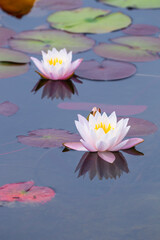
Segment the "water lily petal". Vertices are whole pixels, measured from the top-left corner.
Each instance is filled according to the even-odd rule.
[[[109,152],[98,152],[99,157],[106,161],[106,162],[113,163],[115,160],[115,155],[113,153]]]
[[[43,74],[43,75],[47,77],[47,75],[43,68],[43,65],[42,64],[37,58],[31,57],[31,59],[37,67]]]
[[[127,141],[126,144],[120,149],[128,149],[133,147],[143,142],[145,140],[141,138],[132,138],[125,141]]]
[[[79,151],[88,151],[83,145],[81,142],[66,142],[68,143],[64,143],[63,145],[68,148]]]
[[[87,150],[91,152],[97,152],[97,149],[88,142],[85,142],[82,138],[80,141]]]

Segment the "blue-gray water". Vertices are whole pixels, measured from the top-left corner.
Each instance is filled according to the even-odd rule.
[[[84,153],[73,151],[62,153],[62,148],[46,149],[27,147],[22,151],[0,156],[0,185],[17,182],[32,180],[39,186],[51,186],[56,192],[56,196],[50,202],[37,206],[15,204],[13,207],[0,207],[0,240],[16,239],[31,240],[50,240],[54,239],[59,240],[128,240],[159,240],[160,232],[159,224],[160,220],[160,170],[159,151],[160,135],[158,130],[155,134],[144,137],[145,141],[136,149],[144,153],[144,156],[134,156],[123,153],[126,159],[130,172],[122,174],[120,178],[110,180],[100,180],[96,176],[91,182],[88,176],[77,178],[78,173],[73,172]],[[74,121],[77,117],[77,113],[87,115],[87,111],[72,111],[60,109],[56,106],[63,100],[52,100],[45,98],[41,101],[41,90],[35,94],[30,91],[39,79],[38,75],[34,72],[33,64],[28,72],[21,76],[0,80],[0,102],[8,100],[18,105],[20,109],[17,114],[8,118],[0,116],[1,133],[0,142],[0,153],[10,152],[26,146],[16,142],[16,135],[26,135],[29,130],[51,128],[64,129],[76,132]],[[76,102],[93,102],[111,104],[128,104],[147,105],[147,111],[135,116],[154,122],[159,128],[160,124],[160,107],[159,100],[160,78],[135,76],[121,81],[109,82],[96,82],[83,80],[83,84],[75,84],[80,94],[72,96],[71,101]],[[160,20],[160,10],[128,10],[108,7],[96,1],[85,1],[84,6],[89,6],[123,12],[132,17],[133,23],[144,23],[159,26]],[[0,11],[2,24],[18,32],[31,29],[45,23],[48,13],[34,16],[34,11],[18,20]],[[160,75],[160,60],[144,63],[136,63],[137,69],[137,74],[143,74]],[[99,42],[108,41],[109,38],[124,35],[119,31],[110,34],[88,35]],[[82,57],[86,60],[91,59],[102,60],[91,51],[74,55],[74,58]],[[2,145],[12,141],[13,143]]]

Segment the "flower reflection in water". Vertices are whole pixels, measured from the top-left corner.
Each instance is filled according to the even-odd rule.
[[[66,98],[71,98],[71,96],[75,94],[78,95],[78,92],[76,87],[74,83],[73,82],[81,83],[83,82],[74,77],[73,79],[73,77],[69,80],[64,80],[60,81],[60,80],[55,81],[44,79],[40,79],[31,91],[36,93],[39,89],[43,87],[42,96],[40,97],[44,98],[45,97],[50,98],[53,100],[54,98],[58,99],[59,98],[63,100]]]
[[[85,175],[88,172],[90,180],[91,180],[97,175],[100,180],[104,179],[102,178],[109,179],[115,179],[123,174],[123,172],[128,173],[129,173],[129,170],[127,162],[125,158],[121,152],[117,152],[111,153],[115,155],[115,161],[112,163],[107,162],[107,161],[102,159],[98,154],[99,153],[87,152],[82,156],[75,170],[75,172],[78,172],[78,177]],[[128,154],[135,155],[143,155],[143,153],[139,152],[135,149],[134,148],[127,151],[125,150]]]

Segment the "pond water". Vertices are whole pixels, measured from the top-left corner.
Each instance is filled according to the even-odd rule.
[[[145,141],[135,148],[144,155],[133,155],[123,152],[114,167],[106,163],[96,161],[93,154],[94,164],[88,160],[88,165],[84,166],[81,159],[84,153],[76,151],[62,152],[63,148],[44,148],[28,146],[17,142],[16,136],[27,135],[29,131],[52,128],[57,129],[64,129],[74,133],[78,132],[73,121],[77,119],[77,113],[87,116],[89,111],[83,110],[68,110],[59,107],[62,102],[80,102],[115,105],[143,105],[147,106],[146,110],[138,114],[132,116],[150,121],[160,127],[159,95],[160,83],[160,75],[159,60],[144,62],[136,62],[137,73],[126,79],[115,81],[90,81],[86,79],[81,79],[82,83],[73,82],[79,94],[72,95],[70,99],[53,99],[45,97],[41,100],[42,88],[34,94],[31,90],[40,78],[34,71],[36,67],[31,63],[29,71],[22,75],[8,78],[0,79],[0,102],[9,101],[19,106],[19,110],[15,115],[8,117],[0,115],[1,134],[0,143],[0,186],[11,183],[25,182],[33,180],[36,186],[50,187],[56,194],[54,198],[44,204],[2,203],[0,210],[1,215],[0,222],[0,240],[17,239],[30,240],[34,239],[79,240],[83,239],[92,240],[137,240],[150,239],[159,240],[160,232],[159,224],[160,220],[160,175],[159,146],[160,138],[159,131],[147,136],[143,136]],[[19,19],[9,15],[3,11],[0,11],[2,25],[17,32],[33,29],[42,25],[49,26],[45,19],[54,11],[33,8],[30,13]],[[131,17],[133,24],[149,24],[159,27],[160,17],[160,10],[131,10],[112,7],[92,0],[85,0],[82,7],[93,7],[112,10],[114,12],[120,11]],[[123,36],[124,32],[120,30],[105,34],[86,34],[97,42],[108,42],[109,39]],[[104,58],[97,55],[92,50],[74,54],[73,59],[82,58],[86,60],[94,59],[101,62]],[[77,166],[80,160],[82,165]],[[29,54],[36,57],[37,55]]]

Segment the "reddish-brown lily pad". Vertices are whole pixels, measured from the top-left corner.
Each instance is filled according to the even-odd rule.
[[[90,60],[92,61],[83,61],[79,67],[76,71],[75,74],[82,78],[93,80],[114,80],[123,79],[131,76],[136,72],[136,68],[133,64],[116,61],[108,60],[106,60],[101,63],[96,62],[95,60]]]
[[[0,28],[0,46],[2,46],[6,44],[8,39],[9,39],[16,33],[12,30],[7,28],[1,27]]]
[[[50,201],[55,195],[55,193],[53,189],[46,187],[44,187],[34,186],[34,182],[32,181],[27,181],[29,182],[24,182],[8,184],[4,185],[1,187],[0,188],[0,201],[3,202],[15,202],[34,203],[44,203]]]
[[[149,121],[143,119],[135,118],[131,118],[133,117],[129,118],[129,123],[127,124],[131,126],[131,127],[127,135],[128,136],[144,136],[152,134],[158,130],[158,127],[153,123]]]
[[[41,51],[48,51],[48,49],[56,48],[58,50],[65,48],[69,51],[73,51],[75,53],[85,51],[93,47],[95,41],[81,34],[72,34],[65,32],[57,30],[34,30],[32,31],[28,31],[22,32],[14,36],[9,42],[11,48],[22,51],[34,54],[41,54]]]
[[[150,42],[150,46],[145,46],[145,39],[143,38],[149,38],[149,37],[135,37],[130,37],[135,39],[135,42],[137,39],[137,44],[133,41],[129,43],[125,42],[125,38],[129,38],[129,37],[125,37],[117,39],[111,39],[116,43],[102,43],[96,46],[95,45],[94,51],[96,54],[102,57],[121,61],[138,62],[152,61],[158,59],[159,59],[159,57],[158,53],[160,50],[160,45],[155,48],[154,44],[154,40],[156,39],[156,42],[160,44],[160,40],[160,39],[153,38],[153,43],[151,40]],[[138,38],[143,41],[141,42],[136,38]]]
[[[6,116],[10,116],[15,114],[19,109],[17,105],[12,103],[8,101],[4,101],[6,102],[0,103],[0,114]]]
[[[29,132],[28,136],[24,136],[22,135],[17,137],[19,142],[24,144],[27,145],[36,147],[47,148],[61,147],[64,142],[70,142],[79,141],[80,137],[78,134],[73,134],[65,130],[51,129],[38,129],[40,130],[36,130]]]
[[[127,28],[123,30],[122,31],[126,34],[137,36],[153,35],[160,31],[160,28],[157,27],[152,25],[140,24],[134,24],[132,25]]]
[[[59,11],[62,10],[68,10],[78,8],[82,6],[82,0],[45,0],[47,1],[41,0],[37,0],[36,4],[35,5],[36,7],[40,7],[40,8],[44,9],[48,8],[47,9]]]
[[[60,108],[68,110],[86,110],[90,112],[92,109],[92,108],[96,106],[102,109],[102,112],[106,112],[108,114],[113,113],[111,112],[115,111],[117,115],[121,115],[126,116],[131,115],[138,114],[146,110],[147,106],[143,105],[113,105],[103,104],[95,103],[77,102],[64,102],[62,103],[61,103],[57,106]]]

